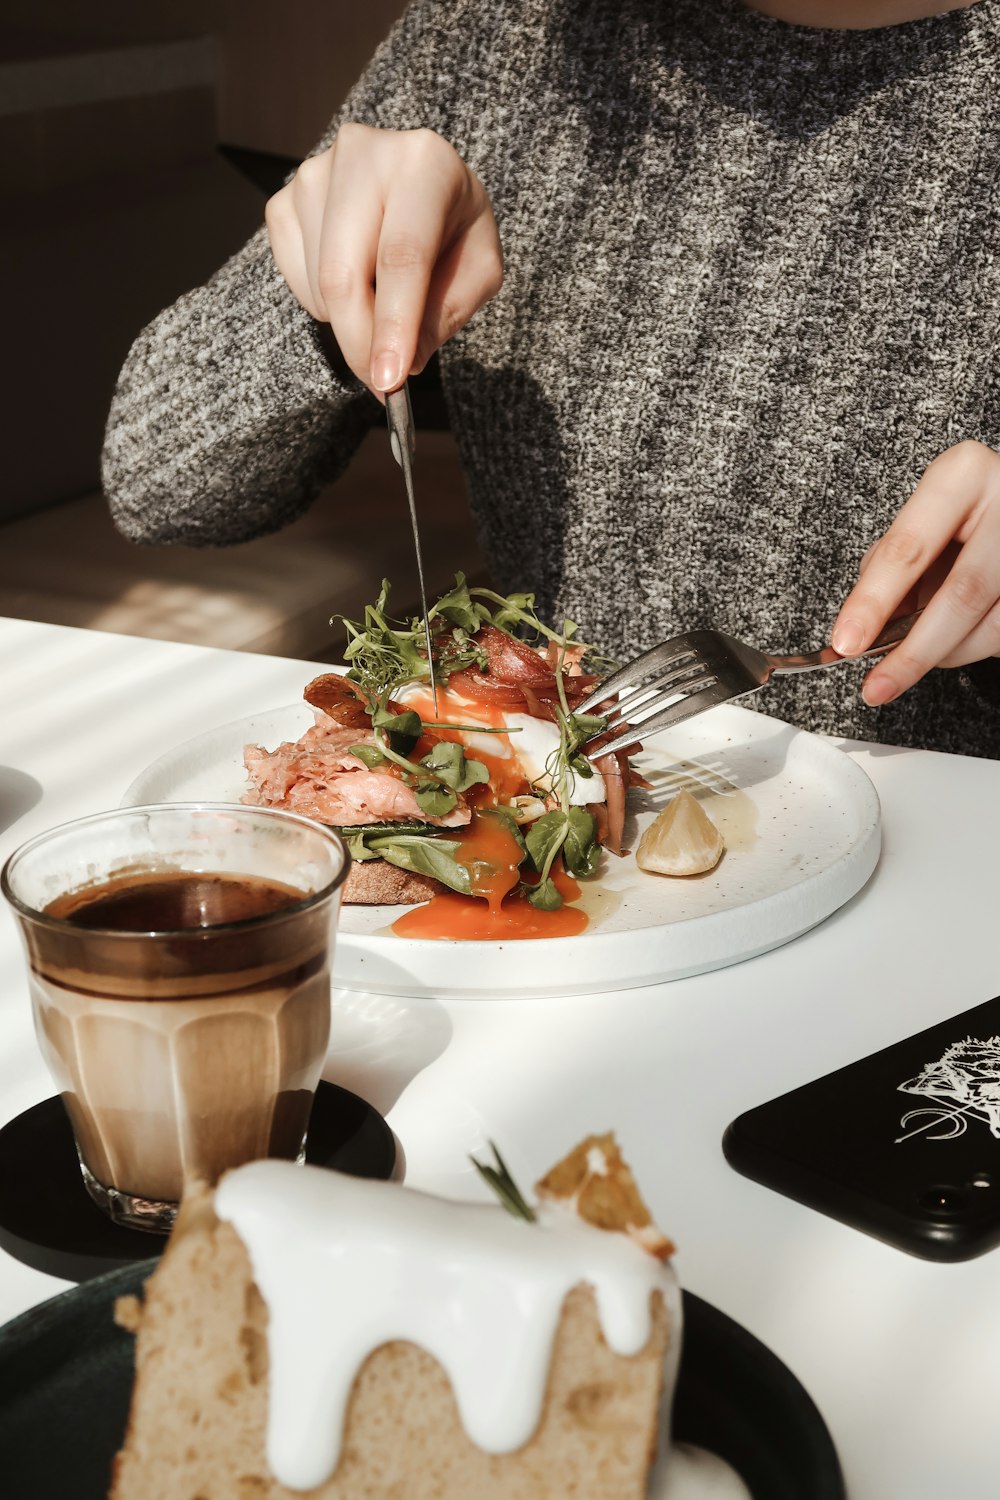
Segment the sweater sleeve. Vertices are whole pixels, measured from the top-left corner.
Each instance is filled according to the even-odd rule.
[[[276,267],[264,227],[205,284],[181,297],[139,334],[121,371],[110,408],[102,457],[103,486],[117,527],[133,541],[152,544],[221,545],[248,540],[291,523],[343,471],[368,428],[382,417],[381,405],[359,383],[338,377],[326,355],[318,326],[298,303]],[[399,129],[429,126],[452,139],[453,100],[462,72],[463,51],[473,44],[471,22],[477,9],[476,0],[417,0],[394,27],[317,147],[323,150],[345,119]]]

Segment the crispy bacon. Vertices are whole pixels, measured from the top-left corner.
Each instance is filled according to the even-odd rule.
[[[531,688],[525,685],[522,690],[527,712],[532,716],[558,723],[558,703],[556,699],[539,697]]]
[[[556,672],[558,649],[550,645],[544,654],[490,625],[484,625],[475,637],[487,656],[486,672],[470,669],[452,674],[448,686],[473,701],[485,702],[556,722],[559,696]],[[596,680],[595,676],[579,673],[579,648],[569,648],[575,653],[565,667],[562,681],[570,709],[587,694]]]
[[[540,692],[555,691],[555,673],[534,648],[489,625],[484,625],[477,634],[476,641],[486,654],[489,674],[493,679],[516,684],[528,684]]]
[[[626,779],[628,768],[628,754],[624,751],[598,756],[594,763],[604,778],[607,806],[608,826],[605,844],[609,851],[619,856],[623,854],[622,839],[624,827]]]
[[[607,846],[608,826],[608,815],[606,802],[588,804],[587,809],[595,819],[597,843],[603,848]]]
[[[314,678],[306,687],[303,694],[305,701],[325,714],[341,726],[354,729],[371,729],[371,718],[365,700],[358,686],[342,675],[335,673],[327,673]]]
[[[472,701],[493,704],[518,711],[527,711],[523,691],[519,686],[494,679],[474,670],[470,669],[450,674],[448,681],[449,689]]]

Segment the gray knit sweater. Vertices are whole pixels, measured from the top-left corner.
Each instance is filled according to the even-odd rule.
[[[765,648],[803,650],[823,643],[864,551],[885,529],[931,458],[970,436],[1000,449],[1000,0],[898,27],[848,33],[791,26],[720,0],[418,0],[393,30],[340,116],[386,127],[430,126],[448,138],[482,178],[495,208],[506,257],[505,288],[441,354],[446,396],[486,554],[501,587],[533,589],[547,617],[573,617],[587,638],[622,656],[686,627],[712,623]],[[204,544],[239,542],[290,522],[343,467],[381,409],[368,394],[332,374],[313,324],[277,274],[263,230],[205,286],[183,297],[140,335],[123,370],[110,417],[105,454],[105,486],[118,526],[138,542]],[[862,704],[856,666],[772,686],[758,707],[828,733],[1000,756],[1000,662],[970,672],[938,671],[896,703],[875,711]]]

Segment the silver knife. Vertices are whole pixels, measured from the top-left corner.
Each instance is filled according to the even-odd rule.
[[[416,561],[421,605],[424,622],[427,655],[434,712],[438,714],[437,691],[420,540],[413,482],[413,465],[416,443],[412,409],[407,382],[386,397],[386,415],[393,457],[402,469],[409,508]]]

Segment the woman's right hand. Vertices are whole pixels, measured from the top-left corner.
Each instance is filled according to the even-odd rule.
[[[379,396],[398,388],[410,373],[418,373],[436,349],[462,328],[479,308],[499,291],[503,278],[502,252],[492,209],[482,183],[447,141],[428,129],[398,132],[347,122],[326,151],[303,162],[293,179],[267,203],[266,220],[275,261],[296,298],[315,319],[329,323],[348,366]]]

